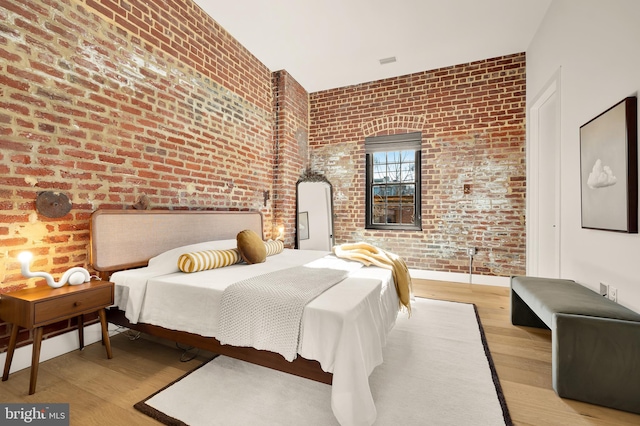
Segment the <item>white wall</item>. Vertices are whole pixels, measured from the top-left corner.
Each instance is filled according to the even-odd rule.
[[[554,0],[527,51],[527,97],[528,107],[556,72],[560,69],[561,121],[560,173],[561,211],[560,273],[563,278],[573,279],[597,291],[601,282],[617,287],[619,303],[640,312],[640,235],[581,229],[580,166],[580,126],[628,96],[637,95],[640,89],[640,0]]]

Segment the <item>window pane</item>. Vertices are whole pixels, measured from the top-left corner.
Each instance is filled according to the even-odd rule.
[[[409,182],[414,181],[415,175],[414,176],[415,167],[413,163],[403,163],[401,167],[401,178],[402,182]]]
[[[373,203],[373,219],[372,217],[373,222],[378,224],[382,224],[386,223],[386,214],[385,197],[375,196]]]
[[[397,163],[400,161],[401,155],[400,157],[400,152],[394,151],[396,152],[386,152],[387,156],[387,163]]]
[[[386,152],[377,152],[373,154],[373,158],[374,164],[384,164],[387,162],[386,157]]]
[[[386,216],[387,222],[385,223],[392,224],[398,224],[402,222],[400,222],[401,216],[401,212],[400,207],[397,203],[393,203],[388,205],[387,210],[387,218]]]
[[[374,182],[383,182],[386,175],[386,152],[380,152],[378,153],[374,153],[373,158],[373,178]]]
[[[402,194],[405,196],[410,196],[410,202],[412,203],[414,202],[415,190],[415,185],[403,185],[402,188]]]
[[[402,209],[402,216],[401,223],[405,224],[409,224],[414,223],[415,218],[413,206],[403,206]]]

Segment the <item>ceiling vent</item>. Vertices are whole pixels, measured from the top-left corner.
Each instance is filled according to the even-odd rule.
[[[396,57],[394,56],[386,58],[384,58],[379,60],[380,64],[383,65],[396,62]]]

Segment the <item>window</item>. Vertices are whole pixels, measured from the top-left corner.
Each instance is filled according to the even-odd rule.
[[[421,188],[420,181],[421,159],[421,132],[387,136],[365,138],[366,164],[366,229],[386,229],[421,230]]]

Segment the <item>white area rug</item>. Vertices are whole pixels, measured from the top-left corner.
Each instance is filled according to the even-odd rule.
[[[479,426],[512,425],[476,313],[474,305],[417,298],[413,306],[412,316],[400,315],[390,335],[384,354],[384,363],[375,369],[369,379],[378,414],[375,424],[380,426],[411,425],[468,425]],[[136,404],[136,408],[168,425],[206,426],[219,425],[329,426],[338,424],[331,410],[330,386],[222,356],[219,356],[146,400]]]

